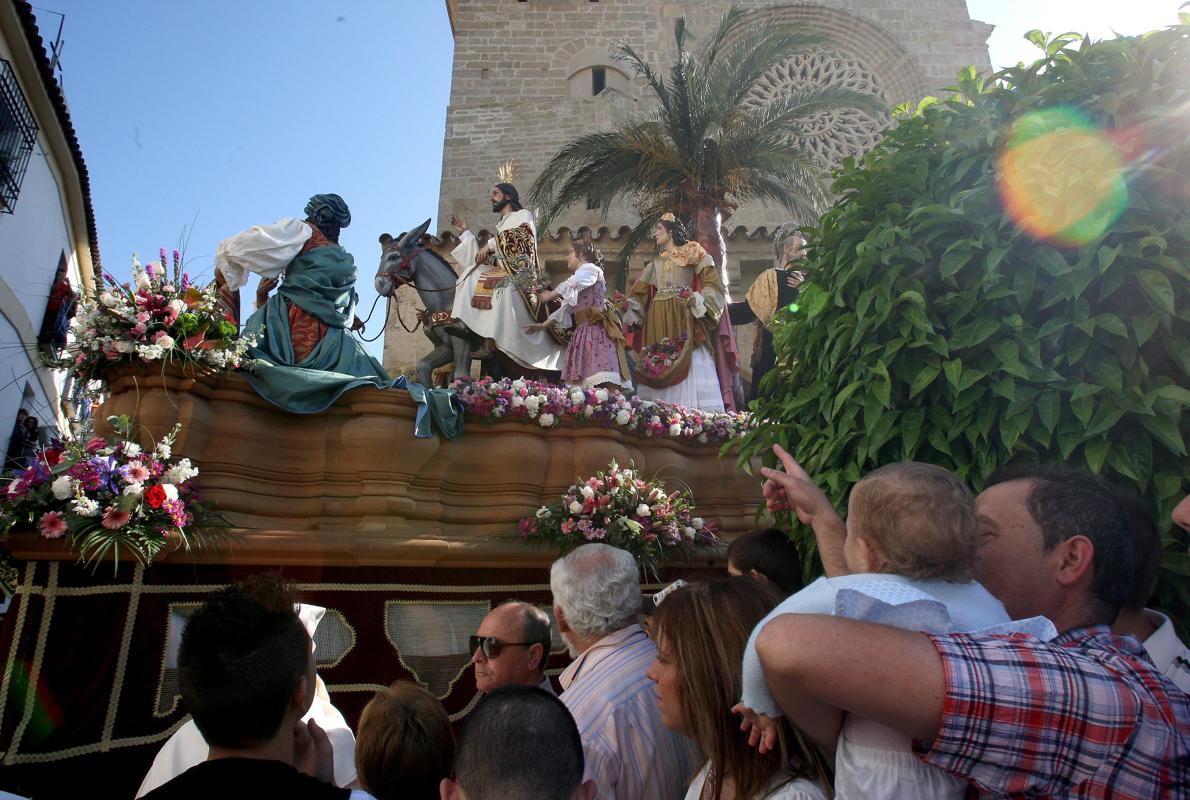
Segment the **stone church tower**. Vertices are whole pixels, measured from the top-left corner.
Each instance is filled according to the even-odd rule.
[[[456,242],[448,223],[452,213],[468,217],[474,231],[495,227],[488,198],[499,164],[514,158],[521,166],[515,182],[524,195],[548,159],[568,140],[646,111],[649,99],[609,56],[609,44],[626,39],[652,63],[666,65],[673,56],[673,21],[684,14],[696,34],[708,32],[730,5],[776,14],[827,35],[832,45],[822,52],[795,57],[773,71],[754,95],[758,103],[810,83],[839,86],[873,93],[892,106],[917,100],[953,83],[957,70],[972,64],[985,73],[991,70],[986,43],[992,26],[970,19],[965,0],[832,0],[828,2],[782,2],[775,0],[521,0],[446,0],[455,45],[451,94],[447,117],[437,222],[442,249],[449,250]],[[740,296],[759,272],[772,265],[772,230],[789,219],[784,209],[745,205],[735,212],[726,225],[727,267],[731,291]],[[834,164],[873,145],[890,120],[844,110],[821,115],[810,127],[802,144],[825,163]],[[587,229],[609,258],[619,250],[618,239],[636,220],[630,207],[613,208],[606,220],[598,210],[574,207],[549,231],[540,231],[542,255],[551,271],[561,273],[571,232]],[[406,368],[429,348],[423,333],[407,334],[393,322],[386,334],[385,365],[396,372]],[[418,299],[411,289],[401,289],[397,302],[408,319]],[[751,326],[737,332],[745,363],[751,348]],[[650,251],[632,259],[628,268],[635,274]]]

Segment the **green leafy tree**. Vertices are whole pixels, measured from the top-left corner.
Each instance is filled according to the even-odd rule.
[[[871,95],[836,87],[809,87],[762,106],[745,101],[767,71],[791,57],[825,45],[824,37],[766,14],[748,13],[732,7],[698,49],[691,49],[692,36],[684,16],[674,22],[676,54],[665,75],[625,41],[613,45],[612,56],[646,84],[655,102],[653,111],[620,123],[610,130],[582,136],[561,147],[529,190],[534,203],[543,208],[541,230],[566,209],[578,203],[598,203],[605,215],[616,199],[631,201],[642,216],[619,253],[622,262],[649,235],[662,213],[672,212],[693,226],[694,235],[722,267],[720,225],[738,204],[753,201],[777,204],[800,218],[816,218],[828,203],[826,170],[795,142],[802,124],[815,114],[842,106],[861,108],[875,114],[887,113],[881,102]]]
[[[742,463],[781,442],[821,481],[841,508],[849,487],[869,470],[894,461],[919,460],[951,467],[978,491],[992,470],[1010,462],[1057,462],[1085,467],[1138,491],[1165,530],[1174,503],[1187,491],[1187,377],[1190,373],[1190,192],[1190,142],[1183,122],[1190,91],[1190,24],[1145,35],[1098,42],[1030,34],[1046,51],[1041,61],[1001,71],[985,83],[970,68],[962,73],[950,99],[925,101],[859,163],[846,163],[832,187],[840,198],[812,232],[808,275],[797,314],[781,320],[774,343],[785,366],[767,376],[756,412],[767,422],[744,439],[740,455]],[[1190,623],[1190,557],[1169,529],[1158,601],[1185,625]],[[798,540],[809,554],[813,538],[803,531]]]

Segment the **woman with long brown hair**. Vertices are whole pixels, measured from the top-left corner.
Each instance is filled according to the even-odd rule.
[[[686,585],[668,594],[658,605],[650,624],[658,655],[647,675],[656,683],[657,702],[664,725],[696,741],[707,760],[693,780],[685,800],[826,800],[830,790],[828,762],[802,734],[783,722],[775,749],[763,754],[748,746],[748,734],[743,732],[731,711],[741,693],[741,664],[745,646],[753,629],[782,599],[772,587],[745,576]]]

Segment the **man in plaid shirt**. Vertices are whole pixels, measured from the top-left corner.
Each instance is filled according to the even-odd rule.
[[[1042,615],[1052,619],[1061,636],[1046,644],[1026,636],[929,635],[835,617],[784,615],[765,625],[756,647],[774,695],[795,724],[831,709],[842,709],[913,735],[921,759],[964,778],[989,796],[1129,799],[1190,797],[1190,699],[1158,672],[1134,638],[1112,636],[1110,628],[1130,587],[1135,555],[1129,522],[1114,493],[1094,475],[1060,468],[1035,467],[1026,472],[994,475],[976,501],[986,542],[981,551],[980,581],[1002,601],[1014,619]],[[767,471],[769,508],[796,511],[804,521],[825,513],[800,467],[789,474]]]

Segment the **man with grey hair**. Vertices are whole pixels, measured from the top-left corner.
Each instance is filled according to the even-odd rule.
[[[536,686],[554,695],[554,689],[544,671],[551,647],[550,621],[548,615],[539,608],[527,602],[513,600],[504,603],[492,610],[482,621],[475,636],[470,637],[469,646],[475,668],[476,689],[486,694],[504,686],[513,685]]]
[[[652,684],[645,674],[656,657],[656,648],[638,623],[642,598],[636,562],[628,552],[595,542],[578,548],[552,564],[550,578],[555,617],[561,635],[575,659],[561,676],[562,700],[574,716],[583,743],[586,778],[596,782],[598,798],[680,800],[700,760],[696,744],[662,725]]]

